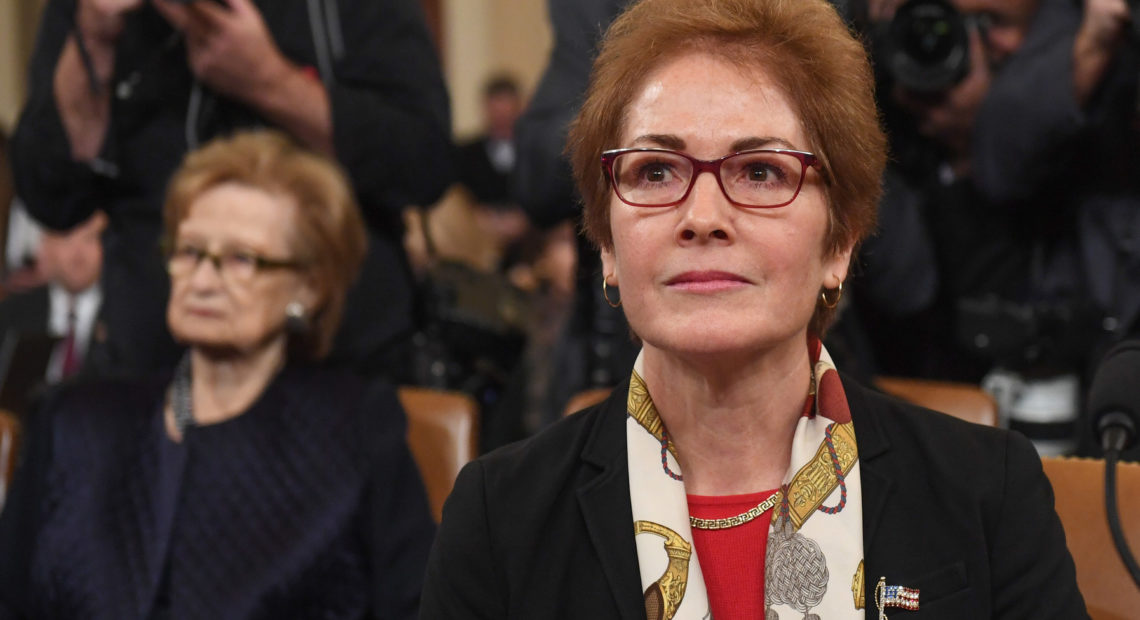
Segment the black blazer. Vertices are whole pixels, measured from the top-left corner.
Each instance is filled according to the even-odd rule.
[[[890,584],[921,588],[920,611],[890,610],[891,619],[1087,618],[1060,522],[1054,511],[1052,491],[1031,444],[1021,435],[974,425],[897,401],[845,381],[860,451],[862,479],[867,618],[874,617],[873,586],[880,575]],[[429,564],[420,618],[574,618],[643,620],[645,616],[632,525],[625,436],[627,382],[602,404],[567,418],[530,440],[498,450],[464,467],[447,503]]]
[[[405,442],[404,414],[391,387],[336,371],[286,367],[243,415],[217,424],[189,428],[181,445],[167,440],[161,410],[168,378],[151,381],[104,381],[65,388],[34,415],[26,455],[0,518],[0,618],[103,620],[205,618],[213,619],[298,618],[415,618],[424,568],[434,531],[422,483]]]
[[[48,286],[40,286],[23,292],[13,294],[4,298],[0,305],[0,334],[12,331],[24,333],[43,333],[47,331],[50,308],[50,295]]]

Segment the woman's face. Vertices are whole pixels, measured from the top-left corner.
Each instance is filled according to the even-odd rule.
[[[741,208],[729,203],[712,174],[700,174],[686,200],[674,207],[636,207],[625,204],[611,192],[610,217],[614,249],[602,252],[603,275],[609,275],[609,287],[618,286],[629,324],[649,347],[681,355],[741,353],[751,354],[782,346],[801,346],[822,287],[836,288],[845,276],[851,249],[827,258],[822,254],[829,218],[821,178],[809,168],[797,199],[779,208]],[[809,149],[798,115],[785,93],[761,68],[748,74],[737,66],[705,53],[694,52],[681,55],[651,72],[629,109],[620,146],[670,148],[709,161],[737,151],[760,148]]]
[[[206,191],[191,204],[186,217],[178,226],[171,269],[171,295],[168,310],[168,324],[176,340],[195,347],[242,354],[252,354],[274,344],[285,344],[286,305],[297,300],[310,312],[316,301],[315,289],[299,270],[289,267],[249,268],[256,257],[273,261],[291,261],[296,259],[292,247],[297,207],[292,201],[246,185],[225,183]],[[184,259],[196,251],[222,257],[220,270],[208,256],[196,263]],[[184,260],[178,268],[173,260]]]

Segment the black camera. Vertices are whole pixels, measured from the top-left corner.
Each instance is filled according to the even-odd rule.
[[[947,0],[909,0],[898,8],[893,18],[882,33],[880,58],[891,78],[903,87],[916,92],[940,92],[949,89],[966,76],[970,69],[968,18],[962,15]]]

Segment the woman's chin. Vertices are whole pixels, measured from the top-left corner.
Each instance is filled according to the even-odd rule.
[[[669,321],[655,329],[636,330],[644,342],[664,351],[680,355],[715,355],[734,356],[742,354],[751,355],[762,355],[764,351],[779,348],[793,342],[802,343],[803,329],[777,325],[761,319],[746,321],[735,320],[728,321]]]
[[[172,329],[171,333],[177,342],[189,348],[202,351],[218,351],[235,350],[240,348],[228,334],[221,333],[215,325],[212,329],[205,326],[184,326],[180,329]]]

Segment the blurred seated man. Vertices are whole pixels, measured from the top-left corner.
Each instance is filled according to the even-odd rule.
[[[489,206],[504,205],[511,202],[507,183],[516,161],[516,151],[514,141],[514,124],[522,112],[523,104],[518,85],[513,78],[507,75],[499,75],[489,79],[483,89],[484,132],[475,138],[461,143],[458,148],[457,169],[459,180],[472,194],[478,203]]]
[[[103,255],[101,236],[107,224],[107,217],[101,210],[68,232],[43,230],[37,263],[48,281],[46,285],[8,296],[0,304],[0,329],[5,339],[16,338],[27,339],[45,335],[58,339],[42,375],[48,383],[54,383],[79,373],[93,352],[92,341],[99,339],[98,319],[103,298],[99,280]],[[26,359],[12,359],[11,365],[31,362]],[[16,353],[30,353],[27,349],[17,348]]]

